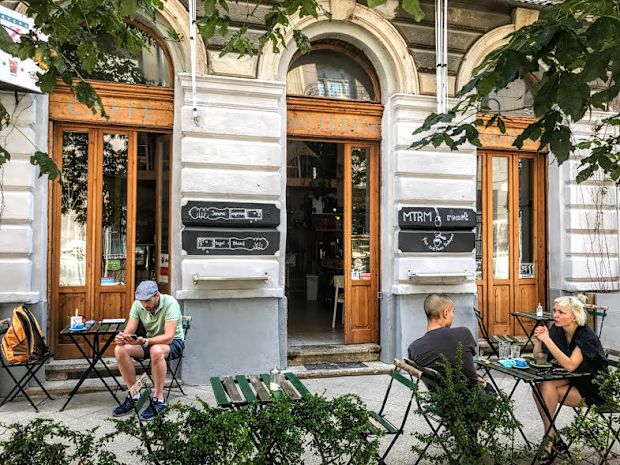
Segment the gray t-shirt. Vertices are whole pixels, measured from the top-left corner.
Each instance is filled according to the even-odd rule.
[[[445,356],[450,363],[454,366],[457,352],[457,347],[461,342],[463,350],[462,370],[464,375],[469,379],[472,384],[476,384],[478,377],[474,363],[474,358],[476,351],[476,342],[468,328],[462,327],[455,328],[440,328],[429,331],[422,337],[416,340],[409,346],[408,351],[409,358],[416,363],[422,366],[432,368],[437,370],[441,368],[441,353]]]

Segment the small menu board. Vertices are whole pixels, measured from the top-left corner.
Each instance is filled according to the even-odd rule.
[[[182,233],[182,246],[188,255],[273,255],[279,250],[280,235],[279,231],[271,230],[184,230]]]
[[[400,252],[429,252],[433,253],[446,252],[470,252],[474,250],[475,246],[475,232],[470,232],[454,231],[450,232],[442,231],[429,232],[423,231],[400,231],[398,241]]]
[[[248,228],[275,227],[280,224],[280,210],[273,204],[230,202],[192,201],[188,201],[187,204],[183,205],[181,214],[183,224],[187,226],[220,227],[230,228],[231,227]]]
[[[402,230],[470,230],[476,227],[476,213],[473,209],[459,208],[447,208],[425,207],[402,207],[398,213],[398,221],[399,225]]]

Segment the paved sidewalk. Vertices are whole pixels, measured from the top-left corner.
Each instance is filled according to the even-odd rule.
[[[108,421],[115,404],[108,392],[77,394],[64,412],[58,412],[66,398],[65,396],[43,402],[38,415],[25,401],[20,399],[0,408],[0,423],[27,422],[37,417],[51,418],[62,422],[73,429],[83,430],[98,426],[102,432],[112,431],[112,424]],[[389,378],[386,374],[374,376],[347,376],[341,377],[303,380],[304,384],[314,393],[323,393],[329,397],[350,393],[358,394],[372,410],[379,410]],[[516,417],[521,421],[528,439],[539,438],[543,433],[541,424],[535,409],[530,389],[527,385],[520,385],[514,397]],[[407,424],[405,435],[398,440],[388,459],[388,465],[408,465],[414,463],[415,457],[410,449],[412,442],[411,432],[427,427],[422,419],[411,413]],[[210,386],[184,386],[187,396],[183,397],[175,396],[173,391],[170,402],[195,403],[195,397],[200,397],[211,405],[216,405]],[[406,401],[407,392],[399,386],[398,390],[393,390],[388,411],[388,417],[397,418]],[[139,463],[127,451],[135,445],[125,441],[114,443],[113,448],[121,460],[128,464]],[[571,408],[564,408],[558,423],[560,427],[569,423],[573,414]],[[504,390],[508,390],[512,385],[512,378],[498,377],[497,381]],[[620,460],[613,460],[609,464],[620,464]],[[519,434],[516,439],[523,442]]]

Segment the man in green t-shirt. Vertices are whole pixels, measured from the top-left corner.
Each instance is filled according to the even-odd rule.
[[[136,374],[132,359],[151,359],[151,374],[154,386],[154,395],[153,400],[141,414],[141,418],[145,420],[151,420],[159,413],[167,408],[163,394],[163,389],[167,368],[166,359],[173,360],[181,357],[184,347],[184,335],[182,325],[182,316],[178,302],[172,296],[159,293],[156,282],[152,281],[142,281],[136,289],[135,300],[131,308],[128,322],[123,332],[119,332],[115,338],[115,354],[120,372],[128,388],[132,387],[136,381]],[[113,416],[118,417],[131,412],[139,395],[134,398],[128,393],[126,400],[114,409]],[[146,331],[146,337],[136,336],[139,323],[143,325]]]

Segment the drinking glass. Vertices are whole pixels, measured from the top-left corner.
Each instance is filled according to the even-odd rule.
[[[535,363],[538,365],[545,365],[547,362],[547,354],[543,352],[539,353],[534,354]]]
[[[512,344],[511,349],[511,357],[512,359],[516,359],[520,357],[521,349],[519,345],[517,344]]]
[[[499,359],[501,360],[505,360],[510,358],[511,352],[511,346],[509,342],[500,342],[499,345]]]

